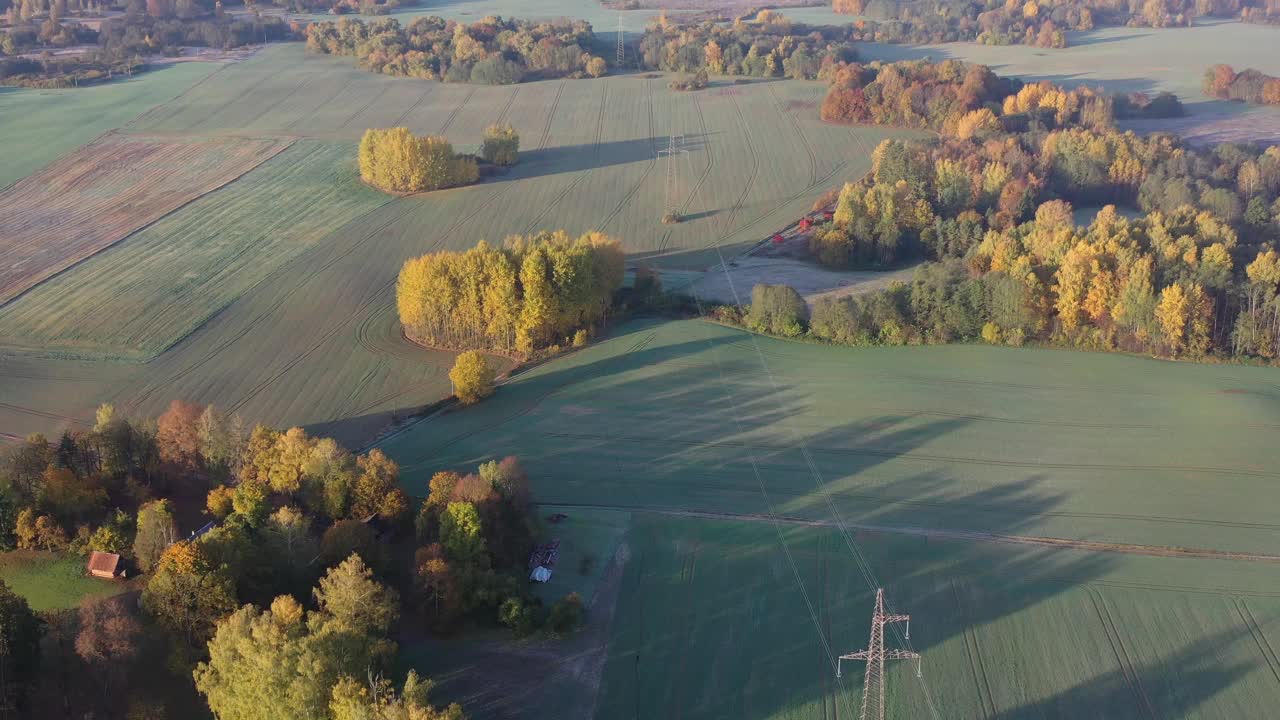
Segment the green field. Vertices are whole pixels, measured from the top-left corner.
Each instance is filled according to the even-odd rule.
[[[1172,363],[1114,355],[966,346],[850,349],[764,339],[721,326],[690,321],[631,324],[605,342],[519,376],[480,406],[421,422],[381,444],[402,467],[408,490],[422,494],[430,473],[514,452],[528,465],[537,499],[570,518],[550,531],[586,545],[602,508],[633,514],[624,538],[627,560],[596,717],[630,717],[639,698],[641,717],[814,717],[838,703],[840,717],[856,717],[861,669],[837,683],[826,654],[865,645],[872,587],[837,527],[847,523],[874,580],[885,584],[895,607],[914,613],[913,645],[926,656],[925,685],[906,666],[889,678],[895,717],[929,717],[924,687],[945,718],[1251,717],[1280,698],[1270,637],[1280,630],[1280,579],[1271,563],[1161,557],[954,540],[920,535],[920,528],[1219,550],[1275,552],[1276,469],[1266,440],[1280,427],[1280,388],[1271,369]],[[676,517],[680,511],[725,515],[724,519]],[[597,541],[605,553],[613,542],[607,533]]]
[[[24,550],[0,554],[0,578],[16,593],[26,598],[32,609],[39,611],[77,607],[84,597],[102,597],[117,594],[130,589],[130,585],[124,582],[94,578],[86,574],[84,557],[59,555],[50,553]]]
[[[180,97],[183,92],[219,70],[222,66],[212,63],[178,63],[127,79],[85,88],[58,90],[22,90],[0,86],[0,145],[4,152],[4,161],[0,166],[0,189],[7,186],[109,130],[118,128],[155,106]]]
[[[296,145],[225,188],[205,196],[0,308],[0,431],[10,438],[90,420],[94,406],[108,401],[139,414],[157,414],[175,397],[219,404],[254,420],[281,425],[301,424],[359,446],[392,419],[446,395],[450,353],[426,353],[402,340],[394,315],[394,280],[404,259],[435,249],[459,249],[541,229],[604,230],[621,238],[632,255],[667,267],[700,269],[713,262],[717,245],[732,253],[795,219],[825,190],[867,171],[875,144],[903,131],[823,125],[814,111],[825,88],[819,83],[777,82],[721,85],[699,94],[674,93],[661,76],[554,81],[503,87],[462,86],[379,76],[356,69],[346,59],[309,56],[296,44],[271,46],[248,60],[227,66],[178,98],[142,114],[127,129],[146,136],[286,138]],[[366,127],[404,124],[419,132],[443,132],[460,145],[475,145],[486,123],[512,121],[522,134],[522,162],[508,174],[465,188],[392,200],[357,185],[353,163],[356,141]],[[671,133],[683,134],[686,152],[676,160],[676,196],[688,219],[677,226],[661,225],[665,170],[655,155]]]

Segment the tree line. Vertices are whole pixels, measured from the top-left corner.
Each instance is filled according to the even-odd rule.
[[[639,46],[641,67],[697,75],[764,77],[786,77],[798,79],[815,79],[823,67],[838,62],[851,62],[858,57],[853,43],[856,33],[852,26],[813,26],[792,22],[773,10],[762,10],[751,20],[739,18],[728,24],[719,22],[680,23],[669,20],[665,14],[647,27]]]
[[[1049,48],[1067,47],[1067,30],[1086,31],[1097,27],[1118,26],[1163,28],[1190,26],[1197,17],[1229,18],[1238,17],[1253,22],[1266,22],[1280,15],[1280,4],[1273,0],[1130,0],[1123,2],[1108,0],[932,0],[924,3],[901,0],[832,0],[832,7],[837,13],[864,15],[868,18],[854,22],[860,30],[859,40],[892,43],[921,44],[951,42],[975,42],[991,45],[1021,44]]]
[[[1268,75],[1251,68],[1246,69],[1238,73],[1229,65],[1223,64],[1212,65],[1206,72],[1203,81],[1203,87],[1206,94],[1212,97],[1223,99],[1236,100],[1254,104],[1280,104],[1280,78]]]
[[[462,718],[460,708],[433,709],[425,697],[431,683],[412,674],[398,691],[380,678],[397,667],[393,631],[402,622],[417,622],[437,632],[457,632],[466,621],[504,624],[518,634],[570,632],[582,615],[582,601],[573,595],[547,609],[529,593],[522,575],[538,528],[529,508],[530,480],[517,458],[488,461],[467,473],[438,473],[417,502],[400,487],[399,467],[377,449],[359,454],[297,428],[281,431],[203,406],[176,401],[158,419],[124,419],[108,404],[100,408],[92,429],[65,432],[54,441],[34,434],[0,459],[0,547],[86,555],[95,550],[120,554],[143,583],[140,605],[87,599],[80,609],[37,614],[0,582],[0,708],[42,717],[70,712],[153,717],[185,714],[200,703],[187,676],[215,716],[223,718],[342,718],[391,717]],[[179,532],[212,518],[199,534]]]
[[[615,291],[622,285],[625,258],[619,241],[594,231],[573,239],[562,231],[508,237],[501,248],[483,242],[464,252],[444,251],[409,259],[402,268],[396,286],[397,308],[408,338],[435,347],[489,350],[527,354],[562,344],[584,345],[591,329],[605,320]]]
[[[584,21],[555,20],[535,22],[489,16],[469,25],[433,16],[416,18],[406,27],[390,17],[367,23],[349,18],[334,22],[311,23],[307,29],[307,49],[312,52],[356,57],[360,67],[379,73],[453,82],[485,84],[512,84],[528,79],[563,77],[600,77],[608,71],[605,60],[590,53],[596,41],[590,24]]]

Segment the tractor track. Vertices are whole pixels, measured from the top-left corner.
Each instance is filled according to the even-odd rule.
[[[88,426],[91,424],[84,420],[70,416],[45,411],[5,402],[0,402],[0,408],[5,409],[24,414],[32,415],[48,419],[65,421],[84,426]]]
[[[385,95],[391,88],[390,86],[384,88],[360,107],[338,126],[339,130],[345,128],[354,120],[371,107]]]
[[[504,122],[515,99],[520,91],[520,85],[515,85],[513,91],[507,99],[495,123],[500,124]]]
[[[546,205],[541,212],[532,219],[522,230],[522,234],[529,235],[555,209],[558,204],[589,177],[597,167],[599,160],[600,147],[603,131],[605,107],[607,103],[608,93],[608,88],[607,84],[601,84],[601,98],[597,118],[593,146],[591,166],[584,170],[551,200]]]
[[[312,80],[320,75],[318,73],[309,76],[300,83],[296,84],[292,89],[278,100],[262,110],[251,119],[241,124],[242,128],[246,129],[255,122],[259,120],[268,113],[284,103]]]
[[[167,115],[148,122],[164,122],[176,115],[184,108],[179,101],[185,99],[187,95],[215,76],[221,73],[235,63],[224,63],[219,68],[186,89],[181,93],[170,100],[154,107],[126,123],[120,130],[130,130],[134,128],[136,123],[146,120],[152,113],[170,106],[175,105]]]
[[[1138,702],[1139,708],[1145,717],[1154,720],[1158,717],[1142,684],[1116,625],[1110,610],[1100,592],[1094,587],[1089,588],[1096,612],[1124,676],[1127,684],[1133,692]]]
[[[977,636],[966,610],[964,601],[959,589],[958,582],[953,579],[950,584],[964,626],[962,635],[967,657],[979,697],[984,717],[988,720],[994,720],[998,715],[995,709],[994,699],[988,675],[983,661]]]
[[[232,98],[221,105],[218,110],[205,116],[185,129],[183,132],[190,133],[213,119],[223,110],[230,108],[234,106],[275,76],[267,74],[259,80],[255,82]]]
[[[1236,597],[1232,600],[1242,621],[1249,630],[1271,672],[1278,682],[1280,682],[1280,660],[1277,655],[1243,598]]]
[[[808,157],[810,169],[810,180],[807,187],[811,188],[819,184],[818,167],[818,161],[815,153],[801,129],[800,125],[793,114],[786,111],[772,84],[768,84],[767,89],[774,101],[776,110],[788,120],[792,127],[795,135],[800,141]]]
[[[1244,553],[1216,550],[1099,542],[1045,537],[906,526],[890,526],[844,522],[843,525],[856,530],[927,537],[950,540],[1026,545],[1072,550],[1080,550],[1160,557],[1174,557],[1204,559],[1225,559],[1264,563],[1280,563],[1280,555]],[[775,522],[797,526],[822,528],[839,526],[836,521],[757,513],[746,513],[615,504],[603,504],[564,502],[534,502],[535,506],[612,510],[690,518],[754,522]],[[1176,586],[1150,586],[1159,589],[1183,589]],[[1249,593],[1258,596],[1270,597],[1265,593]],[[1202,589],[1201,592],[1219,593]],[[1146,587],[1135,583],[1134,587]],[[1090,584],[1107,585],[1103,582]]]
[[[616,216],[627,206],[644,183],[656,164],[656,152],[655,156],[650,158],[649,162],[639,178],[609,214],[605,218],[598,227],[603,232]],[[649,136],[652,146],[655,129],[651,81],[645,80],[647,100]]]
[[[452,111],[438,132],[437,135],[444,135],[460,113],[470,100],[476,91],[476,87],[472,86],[456,107]]]
[[[704,114],[698,97],[695,93],[692,97],[692,101],[697,114],[703,140],[703,145],[707,159],[706,165],[679,209],[680,214],[686,214],[697,196],[703,185],[710,175],[714,166],[715,156],[712,151],[707,127]],[[666,250],[673,231],[669,228],[663,235],[655,252],[659,254]]]
[[[428,85],[424,91],[415,102],[396,119],[394,126],[402,126],[404,121],[412,112],[416,111],[427,97],[431,95],[434,86]]]
[[[317,103],[309,110],[298,115],[299,116],[285,124],[284,129],[285,133],[292,133],[295,127],[300,121],[310,118],[314,112],[335,98],[341,96],[355,79],[351,78],[334,92]]]
[[[567,81],[562,80],[559,84],[548,114],[547,120],[540,138],[539,143],[535,149],[542,150],[546,148],[549,141],[553,122]]]

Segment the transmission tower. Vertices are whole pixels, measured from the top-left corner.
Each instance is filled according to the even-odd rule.
[[[622,68],[625,61],[625,52],[624,31],[623,24],[624,20],[622,14],[617,15],[617,26],[616,39],[617,43],[616,58],[616,68]]]
[[[676,200],[676,190],[677,180],[674,160],[677,155],[687,152],[683,147],[683,135],[672,134],[669,138],[668,148],[659,151],[660,156],[665,154],[667,158],[664,192],[664,217],[678,212]]]
[[[877,589],[875,609],[873,614],[868,649],[840,656],[837,665],[837,677],[841,677],[841,664],[843,660],[865,660],[866,664],[860,720],[883,720],[885,715],[884,663],[886,659],[892,660],[915,659],[917,663],[917,677],[921,677],[921,655],[915,652],[896,649],[886,650],[884,646],[884,628],[886,624],[894,622],[907,622],[906,637],[909,641],[909,626],[910,616],[905,614],[886,614],[883,599],[883,589]]]

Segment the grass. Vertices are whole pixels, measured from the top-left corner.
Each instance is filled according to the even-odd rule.
[[[177,63],[130,78],[84,88],[57,90],[33,90],[0,88],[0,127],[4,131],[0,135],[5,161],[0,166],[0,188],[7,186],[107,131],[118,128],[157,105],[170,101],[220,69],[220,65],[209,63]]]
[[[0,337],[14,338],[16,342],[57,352],[149,359],[159,354],[235,299],[328,235],[335,225],[389,201],[388,197],[363,186],[358,180],[353,149],[345,143],[302,141],[237,182],[203,197],[87,261],[73,271],[50,280],[0,312]],[[86,305],[97,309],[91,316],[83,311]]]
[[[1275,474],[1265,440],[1280,423],[1273,369],[1162,362],[1118,355],[971,346],[853,349],[778,341],[699,321],[633,323],[595,346],[520,375],[483,404],[420,423],[383,442],[410,490],[421,494],[431,473],[514,453],[527,465],[541,511],[630,513],[624,572],[596,717],[814,717],[838,705],[840,717],[855,717],[860,700],[862,667],[854,662],[837,681],[830,657],[865,646],[874,587],[883,584],[895,609],[913,614],[912,645],[925,655],[923,684],[905,662],[888,671],[890,717],[930,717],[930,702],[947,718],[1251,717],[1280,698],[1270,643],[1280,629],[1280,583],[1270,565],[957,541],[911,534],[916,527],[1152,545],[1274,552]],[[835,527],[806,527],[797,521],[836,522],[848,523],[867,572]],[[681,510],[726,514],[722,519],[671,516]]]
[[[717,245],[732,253],[802,213],[827,188],[866,171],[874,144],[901,131],[834,127],[817,122],[815,108],[825,88],[819,83],[772,82],[714,88],[697,95],[670,92],[662,78],[619,77],[598,81],[553,81],[506,87],[461,86],[379,76],[356,69],[347,59],[309,56],[297,44],[270,46],[250,59],[227,67],[172,103],[156,107],[131,125],[126,135],[213,138],[226,143],[266,137],[294,138],[295,146],[233,184],[204,197],[1,309],[0,430],[13,437],[90,420],[94,406],[107,401],[136,414],[159,414],[173,397],[218,404],[255,421],[308,427],[358,447],[393,420],[447,395],[451,353],[428,353],[403,341],[394,316],[394,280],[405,259],[437,248],[467,248],[483,238],[497,243],[509,234],[562,227],[573,233],[599,228],[622,238],[633,255],[668,269],[701,268],[715,261]],[[443,132],[460,145],[477,144],[485,124],[505,119],[515,124],[523,139],[522,163],[508,174],[475,186],[382,202],[354,184],[353,149],[365,127],[404,124],[419,132]],[[655,154],[671,132],[684,133],[688,152],[677,159],[677,194],[689,220],[676,226],[661,226],[664,171]],[[128,367],[96,360],[133,361]]]
[[[6,269],[0,273],[0,303],[7,302],[32,287],[100,251],[194,199],[233,180],[286,147],[288,142],[268,140],[170,140],[110,135],[62,159],[0,193],[0,224],[7,229],[0,243],[0,261]]]
[[[84,597],[105,597],[123,592],[131,588],[127,583],[94,578],[86,575],[84,558],[36,551],[19,550],[0,554],[0,578],[16,593],[26,598],[32,609],[39,611],[77,607]]]

